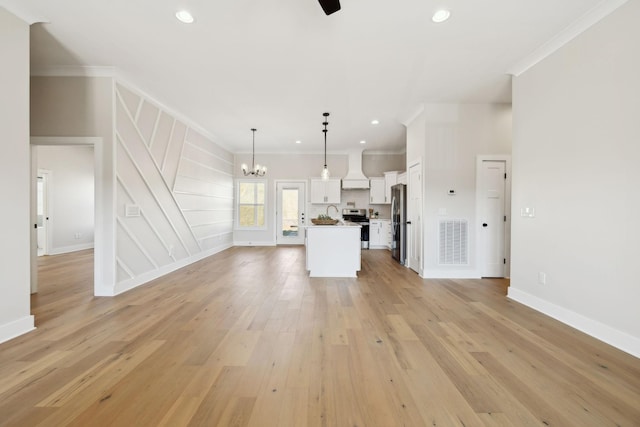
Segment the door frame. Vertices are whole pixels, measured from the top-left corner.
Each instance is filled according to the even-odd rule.
[[[504,277],[509,279],[510,275],[511,226],[511,155],[478,155],[476,158],[476,201],[475,205],[476,219],[474,226],[476,231],[475,235],[476,241],[476,258],[478,277],[482,274],[485,262],[482,249],[485,245],[481,228],[478,224],[480,220],[480,213],[484,202],[481,194],[482,180],[482,165],[484,161],[505,162],[505,172],[507,176],[505,183],[504,210],[506,217],[504,233],[504,256],[506,260],[504,271]]]
[[[290,183],[303,186],[304,196],[302,201],[299,205],[303,206],[303,213],[305,217],[301,227],[299,229],[301,233],[302,233],[307,220],[307,211],[308,189],[309,191],[308,181],[304,179],[283,179],[279,180],[274,180],[274,193],[275,197],[274,210],[274,239],[275,245],[278,245],[278,233],[279,229],[278,224],[279,217],[278,213],[279,209],[279,200],[278,185]],[[305,234],[299,234],[302,236],[300,245],[304,245],[304,235]]]
[[[89,145],[94,147],[94,279],[94,295],[105,295],[100,290],[107,271],[113,271],[109,267],[110,263],[105,260],[115,260],[115,238],[107,239],[108,233],[104,231],[111,228],[109,221],[114,221],[105,215],[106,207],[112,204],[112,193],[106,190],[113,189],[113,183],[106,179],[107,173],[104,166],[104,156],[105,145],[102,137],[76,137],[70,136],[64,137],[32,136],[30,139],[31,153],[31,205],[30,210],[31,224],[36,224],[37,204],[36,196],[37,168],[37,154],[36,146],[70,146]],[[37,230],[31,227],[31,293],[38,293]]]

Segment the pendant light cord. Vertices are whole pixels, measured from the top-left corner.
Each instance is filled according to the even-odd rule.
[[[252,128],[253,135],[252,154],[252,171],[255,171],[255,131],[258,129]]]
[[[325,118],[325,121],[323,122],[324,128],[323,132],[324,134],[324,169],[327,169],[327,163],[326,159],[327,151],[327,130],[328,120],[327,118],[329,115],[328,111],[322,114]]]

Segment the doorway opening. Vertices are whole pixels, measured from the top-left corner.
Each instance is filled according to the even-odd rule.
[[[39,256],[52,256],[50,263],[56,260],[52,257],[63,254],[81,254],[85,258],[89,252],[93,261],[94,248],[99,244],[95,231],[99,226],[96,204],[97,200],[95,193],[97,186],[98,152],[103,138],[79,137],[32,137],[31,142],[31,162],[32,178],[31,217],[33,225],[31,240],[31,294],[37,293],[39,289],[38,278]],[[95,277],[89,282],[95,291]]]

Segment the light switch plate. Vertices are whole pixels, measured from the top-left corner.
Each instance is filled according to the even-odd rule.
[[[523,207],[525,208],[521,208],[521,217],[527,217],[531,218],[535,217],[535,209],[533,208],[527,207]]]

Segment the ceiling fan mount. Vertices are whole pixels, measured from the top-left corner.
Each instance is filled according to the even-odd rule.
[[[318,0],[320,4],[326,15],[330,15],[335,12],[339,11],[341,9],[340,2],[339,0]]]

